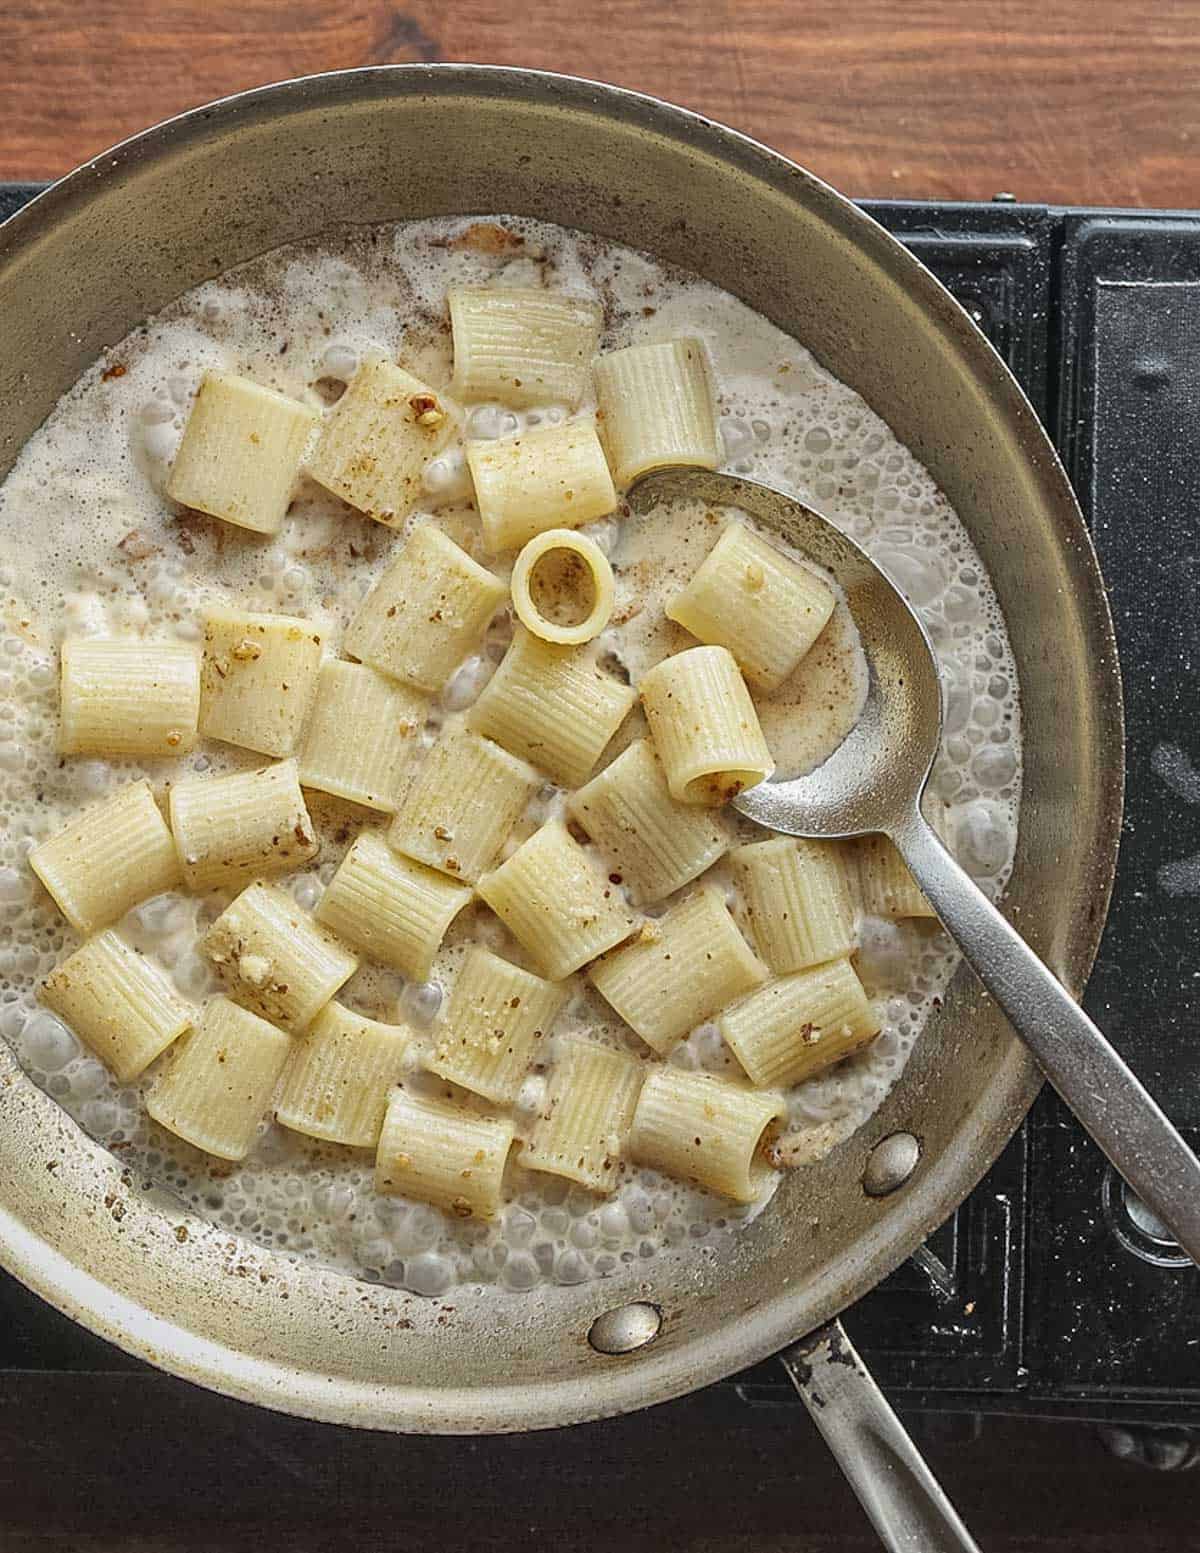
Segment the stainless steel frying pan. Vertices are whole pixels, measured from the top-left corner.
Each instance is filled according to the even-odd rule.
[[[418,66],[357,71],[302,80],[232,98],[161,125],[76,171],[0,229],[0,471],[97,352],[186,288],[266,249],[337,223],[484,211],[522,212],[593,230],[698,270],[774,320],[859,391],[930,468],[965,522],[995,581],[1017,656],[1024,716],[1025,790],[1019,849],[1006,907],[1029,942],[1072,991],[1082,987],[1101,933],[1115,859],[1122,795],[1121,690],[1109,615],[1094,554],[1060,464],[1017,385],[972,323],[924,268],[866,216],[802,169],[735,133],[651,99],[578,80],[500,69]],[[873,1286],[945,1218],[982,1176],[1022,1118],[1038,1086],[1032,1062],[966,972],[960,974],[887,1103],[860,1134],[789,1180],[728,1261],[710,1268],[687,1248],[579,1289],[432,1302],[293,1263],[182,1213],[88,1140],[0,1049],[0,1261],[33,1289],[99,1334],[173,1372],[240,1398],[324,1420],[399,1431],[506,1431],[566,1424],[658,1402],[732,1373],[814,1330]]]

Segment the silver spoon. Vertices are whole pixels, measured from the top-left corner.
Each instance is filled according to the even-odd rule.
[[[1046,1076],[1130,1186],[1195,1262],[1200,1261],[1200,1161],[1118,1053],[945,848],[920,811],[920,800],[941,740],[942,698],[933,649],[919,619],[898,590],[860,547],[820,514],[770,486],[717,472],[672,469],[648,476],[636,485],[630,500],[637,511],[682,500],[739,508],[761,521],[830,574],[843,590],[871,671],[866,704],[858,723],[831,756],[811,773],[795,780],[764,783],[740,794],[733,805],[756,823],[787,835],[839,839],[879,832],[893,841],[921,889],[981,982],[996,1000]]]

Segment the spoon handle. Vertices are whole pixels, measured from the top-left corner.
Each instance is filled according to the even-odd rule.
[[[953,858],[917,811],[890,832],[908,867],[969,964],[1034,1055],[1043,1072],[1130,1187],[1167,1228],[1193,1262],[1200,1262],[1200,1161],[1111,1044]]]

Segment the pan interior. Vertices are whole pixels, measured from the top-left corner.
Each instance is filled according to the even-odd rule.
[[[503,208],[589,229],[702,272],[807,344],[834,373],[857,389],[928,466],[962,517],[995,582],[1017,654],[1025,724],[1026,800],[1010,902],[1032,944],[1075,987],[1090,965],[1109,883],[1119,805],[1120,725],[1111,637],[1092,557],[1064,480],[1027,406],[965,318],[918,267],[867,220],[806,175],[728,133],[630,95],[518,72],[425,69],[352,73],[250,95],[151,133],[35,204],[0,234],[0,305],[14,324],[0,349],[0,469],[99,350],[182,290],[253,255],[327,225]],[[353,1423],[415,1429],[519,1428],[569,1421],[664,1397],[746,1364],[858,1296],[946,1215],[996,1155],[1032,1095],[1032,1070],[993,1011],[959,978],[896,1090],[866,1130],[785,1185],[771,1212],[749,1228],[732,1257],[703,1272],[685,1256],[587,1288],[448,1311],[263,1253],[156,1200],[25,1082],[4,1084],[0,1184],[6,1264],[65,1310],[172,1369],[252,1399]],[[662,1334],[642,1353],[619,1361],[593,1352],[585,1334],[600,1311],[637,1296],[663,1309]],[[909,1187],[892,1199],[868,1199],[859,1184],[867,1152],[882,1134],[901,1127],[922,1139],[924,1161]]]

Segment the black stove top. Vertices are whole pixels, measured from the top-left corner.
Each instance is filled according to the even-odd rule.
[[[1017,375],[1056,442],[1083,504],[1110,589],[1125,678],[1128,725],[1128,801],[1115,899],[1086,1004],[1194,1144],[1200,1144],[1200,956],[1192,948],[1200,914],[1200,742],[1187,717],[1200,671],[1200,214],[1065,210],[1039,206],[865,202],[865,208],[906,243],[959,298]],[[1054,1096],[1044,1093],[1017,1137],[975,1193],[914,1257],[849,1314],[847,1324],[885,1388],[908,1410],[976,1414],[990,1412],[1200,1425],[1200,1280],[1138,1202],[1128,1203],[1121,1184]],[[145,1367],[61,1317],[0,1274],[0,1370],[137,1371]],[[782,1404],[794,1399],[775,1364],[764,1364],[727,1384],[748,1404]],[[0,218],[37,192],[31,186],[0,187]]]

